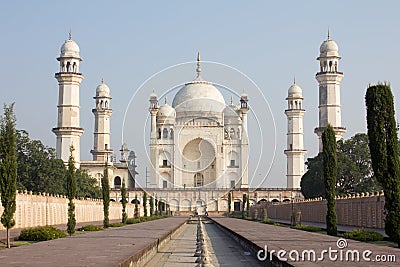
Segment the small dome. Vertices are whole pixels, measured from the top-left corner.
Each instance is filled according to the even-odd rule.
[[[321,56],[338,56],[338,47],[337,43],[329,38],[323,42],[320,47],[320,52]]]
[[[102,81],[102,83],[101,84],[97,86],[96,91],[96,95],[99,96],[109,96],[110,94],[110,90],[108,86]]]
[[[61,52],[60,57],[71,57],[80,58],[79,54],[80,50],[79,47],[76,42],[71,39],[69,39],[65,41],[61,48]]]
[[[236,105],[232,104],[230,105],[225,107],[225,109],[223,111],[224,116],[227,117],[238,117],[238,112],[237,114],[238,108]]]
[[[298,85],[294,83],[289,89],[288,91],[288,95],[302,95],[302,90]]]
[[[166,103],[160,107],[158,112],[157,114],[158,116],[175,117],[175,109],[172,107],[167,103]]]

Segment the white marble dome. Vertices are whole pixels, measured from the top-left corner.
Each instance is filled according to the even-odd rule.
[[[336,54],[338,54],[338,46],[336,42],[328,38],[328,39],[323,42],[320,47],[320,51],[321,55]]]
[[[301,96],[302,94],[302,90],[295,82],[288,90],[288,95],[291,96],[297,95]]]
[[[236,105],[232,104],[230,105],[225,107],[225,109],[223,111],[224,116],[227,117],[237,117],[239,116],[237,110],[238,112],[238,107]]]
[[[175,109],[167,103],[166,103],[160,107],[158,112],[157,115],[160,116],[171,117],[175,117]]]
[[[96,91],[96,95],[99,96],[109,96],[110,94],[110,90],[108,86],[103,82],[97,86]]]
[[[221,113],[225,107],[225,101],[221,93],[212,83],[200,80],[196,80],[188,83],[178,91],[173,100],[172,107],[175,108],[177,113],[182,112],[196,112],[200,114],[201,112],[210,113]]]
[[[67,39],[61,47],[61,53],[60,57],[71,57],[80,58],[79,54],[80,50],[79,47],[76,42],[71,39]]]

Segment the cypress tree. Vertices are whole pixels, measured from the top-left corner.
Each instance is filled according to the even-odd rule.
[[[150,196],[150,216],[153,216],[154,214],[154,200],[152,196]]]
[[[4,117],[0,117],[0,191],[1,203],[4,209],[1,218],[1,222],[6,229],[7,248],[10,248],[10,229],[15,225],[14,214],[16,210],[16,188],[17,170],[16,137],[16,131],[15,129],[16,119],[13,111],[14,103],[9,106],[4,105]]]
[[[242,217],[244,220],[245,216],[245,210],[247,199],[246,201],[247,195],[245,194],[243,194],[242,209]]]
[[[323,149],[323,167],[324,175],[325,191],[325,195],[327,202],[326,226],[328,235],[337,236],[337,228],[336,203],[335,195],[336,190],[337,168],[336,140],[334,131],[332,127],[329,123],[322,135]]]
[[[74,148],[71,144],[70,149],[70,154],[68,162],[67,173],[67,196],[69,200],[68,205],[68,214],[67,231],[70,236],[75,232],[76,221],[75,214],[75,206],[73,201],[76,195],[76,176],[75,161],[73,155]]]
[[[122,201],[121,199],[122,205],[122,223],[126,224],[127,219],[126,206],[127,202],[126,195],[126,189],[125,182],[123,179],[122,183],[121,192]]]
[[[110,197],[109,188],[108,169],[108,159],[105,163],[105,167],[103,172],[103,176],[101,180],[102,189],[103,205],[103,214],[104,212],[103,226],[104,228],[108,228],[109,226],[109,213]]]
[[[155,214],[157,217],[158,213],[158,201],[156,197],[155,199]]]
[[[135,202],[134,206],[135,204],[134,209],[134,217],[135,219],[139,218],[139,214],[138,203],[137,194],[135,194]]]
[[[230,191],[228,194],[228,216],[231,212],[231,206],[232,198],[232,194]]]
[[[148,192],[144,191],[143,196],[143,205],[144,217],[147,217],[147,193]]]
[[[393,97],[390,86],[386,84],[377,84],[379,85],[370,86],[367,90],[365,98],[367,111],[367,124],[369,143],[372,165],[376,179],[382,185],[385,196],[385,209],[386,213],[385,222],[385,232],[400,248],[400,176],[398,152],[398,146],[397,133],[394,108]]]

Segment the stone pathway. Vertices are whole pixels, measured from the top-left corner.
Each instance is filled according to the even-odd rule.
[[[205,237],[205,241],[207,245],[210,259],[213,266],[225,266],[240,267],[261,266],[257,260],[251,256],[235,241],[224,233],[213,223],[205,223],[204,228],[206,233]],[[153,259],[144,266],[149,267],[156,267],[160,266],[165,267],[196,266],[195,260],[197,259],[194,255],[196,248],[196,240],[197,224],[191,223],[183,226],[179,231],[165,246],[161,248]]]
[[[133,257],[140,257],[157,245],[159,239],[169,235],[174,230],[187,221],[187,217],[171,217],[152,221],[115,228],[110,228],[103,231],[93,232],[54,240],[35,243],[30,245],[1,250],[0,253],[0,266],[27,266],[31,267],[42,266],[111,266],[117,266],[121,263],[125,263]]]
[[[271,225],[239,219],[223,217],[212,217],[213,220],[230,231],[235,232],[236,234],[249,241],[258,249],[267,247],[268,252],[275,251],[273,254],[276,256],[278,251],[283,250],[287,253],[282,255],[283,258],[288,258],[287,262],[293,266],[375,266],[399,266],[400,260],[400,249],[385,246],[381,246],[352,240],[341,240],[341,243],[337,242],[339,238],[330,236]],[[290,260],[289,255],[293,250],[292,258],[296,257],[296,250],[301,256],[304,251],[315,251],[315,260],[308,260],[308,253],[304,254],[307,259],[298,261]],[[372,252],[367,256],[371,261],[367,261],[362,258],[362,253],[367,250]],[[359,261],[352,260],[352,254],[356,249],[359,253]],[[393,254],[396,262],[388,262],[388,257]],[[332,250],[331,257],[328,252],[322,252],[325,250]]]

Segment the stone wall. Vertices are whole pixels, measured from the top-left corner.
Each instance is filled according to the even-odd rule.
[[[384,228],[384,197],[383,193],[367,194],[359,194],[350,196],[340,197],[336,198],[336,208],[338,224],[343,225],[371,228]],[[268,218],[272,219],[288,220],[290,221],[293,211],[297,210],[301,211],[301,222],[311,222],[326,223],[325,217],[326,215],[326,200],[319,198],[318,199],[306,200],[289,202],[285,202],[277,204],[273,204],[269,202],[252,206],[251,211],[252,216],[256,215],[261,219],[263,207],[266,207]]]
[[[16,200],[17,207],[14,217],[16,221],[14,228],[22,228],[46,225],[67,224],[68,198],[64,196],[51,196],[48,194],[42,193],[37,195],[27,192],[22,193],[17,193]],[[80,200],[82,199],[74,199],[76,210],[75,209],[76,219],[78,223],[82,222],[101,221],[103,220],[103,204],[102,200],[92,199]],[[121,203],[115,202],[110,202],[110,209],[109,216],[110,220],[122,218],[122,207]],[[127,204],[128,217],[132,217],[134,206],[133,204]],[[0,204],[0,215],[3,211],[3,208]],[[0,223],[0,230],[5,229]]]

